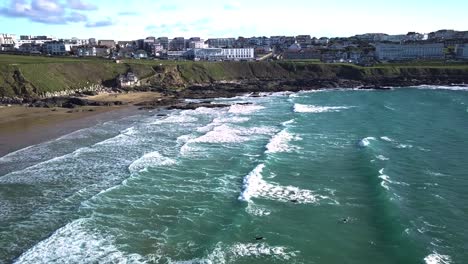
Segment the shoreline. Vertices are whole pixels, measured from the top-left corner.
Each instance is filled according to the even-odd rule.
[[[221,107],[225,105],[212,104],[208,100],[201,103],[184,102],[185,99],[201,99],[207,100],[215,98],[231,97],[248,94],[254,97],[259,97],[263,93],[312,91],[313,90],[332,90],[336,89],[349,90],[391,90],[400,86],[370,87],[362,86],[345,88],[331,87],[302,87],[296,86],[292,89],[286,89],[292,87],[268,87],[255,91],[249,90],[247,85],[240,90],[238,84],[233,88],[229,83],[230,90],[226,87],[219,88],[200,86],[190,87],[182,91],[171,94],[163,94],[159,92],[102,93],[98,95],[82,97],[91,102],[98,102],[101,106],[80,106],[76,108],[58,108],[30,107],[22,105],[0,106],[0,157],[27,147],[45,142],[73,132],[82,129],[90,127],[100,123],[139,113],[140,110],[179,109],[195,109],[199,107]],[[466,84],[450,84],[446,87],[468,87]],[[422,84],[410,87],[427,86],[437,87],[442,85],[426,85]],[[117,104],[106,105],[115,101],[122,102]]]
[[[50,109],[41,109],[18,106],[12,106],[5,109],[0,109],[0,158],[11,153],[27,147],[49,141],[81,129],[87,128],[97,124],[133,114],[139,113],[135,106],[126,106],[91,108],[85,108],[77,110],[71,113],[67,113],[69,109],[60,109],[52,112]],[[16,112],[16,116],[7,120],[2,119],[7,111],[11,113]],[[94,109],[92,112],[86,109]]]

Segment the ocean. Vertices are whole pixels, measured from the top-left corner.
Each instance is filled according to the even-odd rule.
[[[17,151],[0,158],[0,263],[303,263],[422,263],[431,264],[468,263],[468,88],[422,86],[410,88],[396,88],[389,91],[340,89],[310,92],[263,94],[259,97],[242,96],[214,101],[232,106],[218,109],[199,108],[195,110],[147,111],[80,130],[53,140]]]

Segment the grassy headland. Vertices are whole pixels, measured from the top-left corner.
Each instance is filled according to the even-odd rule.
[[[116,78],[121,74],[132,71],[143,81],[143,85],[148,87],[180,90],[193,85],[204,85],[217,83],[225,81],[250,82],[276,81],[281,82],[303,82],[349,80],[374,85],[390,84],[393,80],[397,85],[403,81],[417,80],[421,83],[428,82],[432,83],[443,82],[468,82],[468,63],[457,63],[447,64],[439,62],[420,62],[396,64],[382,64],[371,67],[363,67],[347,64],[327,64],[315,61],[244,62],[203,62],[181,61],[127,60],[117,63],[108,60],[89,58],[51,57],[7,55],[0,55],[0,97],[37,97],[49,93],[82,89],[95,85],[103,85],[107,87],[114,87]]]

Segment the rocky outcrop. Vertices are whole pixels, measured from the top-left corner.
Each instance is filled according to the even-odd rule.
[[[88,100],[76,97],[49,97],[51,98],[38,99],[34,99],[29,102],[27,106],[34,107],[38,107],[51,108],[55,107],[70,108],[74,108],[84,106],[111,106],[124,105],[125,103],[120,101],[104,102]],[[22,102],[23,104],[26,102]]]
[[[40,95],[39,97],[43,99],[47,98],[68,96],[84,94],[82,95],[96,95],[100,93],[107,92],[108,92],[112,89],[104,87],[102,84],[91,84],[88,86],[84,87],[80,89],[71,90],[67,90],[52,92],[46,92]]]

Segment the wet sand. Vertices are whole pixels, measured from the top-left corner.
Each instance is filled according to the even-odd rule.
[[[162,97],[159,93],[147,92],[139,93],[117,94],[104,94],[88,97],[87,99],[106,102],[109,101],[121,101],[129,104],[123,106],[101,107],[80,107],[75,109],[55,108],[34,108],[22,106],[0,106],[0,157],[17,150],[36,144],[57,138],[77,130],[89,127],[107,121],[138,113],[137,107],[131,105],[141,102],[155,100]]]
[[[117,101],[121,101],[128,104],[133,104],[148,101],[153,101],[159,99],[163,97],[160,93],[154,92],[137,92],[135,93],[129,93],[111,94],[113,93],[107,94],[108,93],[99,95],[86,97],[86,99],[96,101],[106,102]]]

